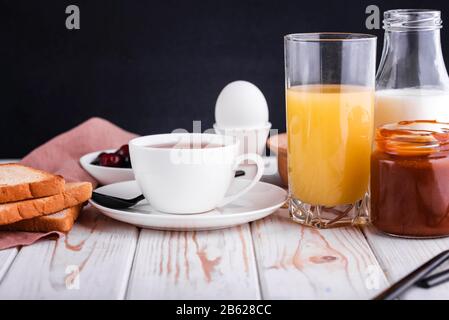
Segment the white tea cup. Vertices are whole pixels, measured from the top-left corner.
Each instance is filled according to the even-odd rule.
[[[142,192],[153,208],[159,211],[176,214],[190,214],[206,212],[229,203],[235,200],[250,190],[262,178],[264,167],[264,161],[258,154],[247,154],[239,155],[239,141],[234,137],[214,134],[190,133],[173,133],[145,136],[133,139],[129,143],[131,162],[135,177]],[[257,172],[248,185],[235,194],[226,195],[239,165],[246,160],[253,161],[257,167]]]

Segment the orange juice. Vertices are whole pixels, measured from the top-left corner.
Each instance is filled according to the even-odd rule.
[[[305,203],[314,205],[331,206],[350,204],[362,199],[368,188],[370,167],[370,159],[373,123],[374,89],[360,86],[340,85],[306,85],[290,87],[286,92],[287,112],[289,188],[291,196]]]

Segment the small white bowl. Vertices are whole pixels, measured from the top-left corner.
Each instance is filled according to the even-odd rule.
[[[259,127],[249,128],[229,128],[221,127],[216,123],[212,126],[217,134],[228,135],[237,137],[240,141],[240,147],[239,154],[251,153],[255,153],[261,155],[265,149],[266,143],[272,124],[269,122]]]
[[[97,165],[92,164],[99,154],[103,152],[115,152],[115,149],[110,149],[108,150],[98,151],[87,154],[81,157],[79,161],[84,170],[85,170],[93,177],[102,185],[106,185],[118,182],[133,180],[135,180],[133,170],[130,168],[124,168],[108,167]]]

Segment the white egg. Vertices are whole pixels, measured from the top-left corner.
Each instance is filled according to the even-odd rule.
[[[217,126],[224,128],[242,128],[259,127],[268,123],[268,109],[267,102],[263,94],[258,87],[251,83],[246,81],[234,81],[225,86],[217,98],[215,109],[215,118]]]

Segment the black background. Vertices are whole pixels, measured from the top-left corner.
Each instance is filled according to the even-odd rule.
[[[192,130],[192,120],[201,120],[205,131],[214,123],[214,105],[220,90],[230,81],[242,79],[255,83],[265,94],[270,108],[270,120],[275,128],[285,131],[283,49],[283,35],[296,32],[339,31],[373,33],[378,35],[378,59],[382,48],[383,30],[369,30],[365,29],[366,7],[371,4],[377,4],[382,11],[397,8],[432,8],[443,10],[443,21],[449,20],[449,1],[361,1],[285,0],[260,1],[250,0],[188,0],[180,1],[166,0],[148,1],[126,0],[117,1],[109,0],[34,1],[0,0],[0,40],[0,106],[2,113],[0,120],[0,158],[21,157],[43,142],[92,116],[103,117],[128,130],[143,134],[169,132],[177,128]],[[67,30],[65,26],[65,8],[70,4],[78,4],[81,14],[81,30]],[[449,25],[442,31],[442,40],[445,57],[449,54]]]

